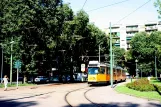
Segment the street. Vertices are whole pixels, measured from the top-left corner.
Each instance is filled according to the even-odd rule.
[[[15,90],[16,89],[11,89],[7,91],[0,90],[0,107],[46,107],[44,106],[51,107],[160,107],[161,103],[157,101],[149,101],[146,99],[138,98],[127,95],[117,93],[116,91],[109,86],[91,86],[89,87],[87,83],[77,83],[73,84],[67,84],[53,85],[49,85],[38,87],[22,88]],[[118,83],[121,84],[123,83]]]

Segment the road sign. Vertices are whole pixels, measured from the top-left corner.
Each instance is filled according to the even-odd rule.
[[[117,36],[120,37],[120,32],[117,32]]]
[[[81,71],[84,72],[85,72],[85,64],[81,64]]]
[[[14,68],[18,68],[16,69],[21,68],[21,66],[22,62],[20,60],[16,60],[14,64]]]

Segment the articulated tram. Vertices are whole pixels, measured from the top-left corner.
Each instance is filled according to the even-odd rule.
[[[106,83],[106,84],[110,82],[110,65],[106,63],[100,63],[97,61],[89,61],[88,68],[88,84],[95,84],[102,83]],[[120,67],[113,67],[113,81],[116,82],[122,81],[126,81],[126,74],[125,70]]]

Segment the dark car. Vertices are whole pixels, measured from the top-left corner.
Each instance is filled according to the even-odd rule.
[[[49,79],[47,77],[43,76],[37,76],[34,81],[36,82],[34,83],[45,83],[49,82]]]

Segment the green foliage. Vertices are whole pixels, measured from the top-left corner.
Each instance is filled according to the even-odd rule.
[[[159,61],[161,57],[160,58],[161,52],[160,53],[161,47],[160,43],[161,39],[161,32],[159,31],[155,31],[157,32],[145,33],[147,32],[142,32],[138,33],[134,36],[130,42],[131,48],[126,54],[127,63],[128,61],[134,63],[137,58],[138,62],[139,67],[138,65],[139,70],[143,70],[141,71],[147,73],[149,72],[152,72],[154,69],[155,62],[154,61],[155,55],[157,58],[157,68],[158,72],[161,72],[160,68],[161,62]],[[131,65],[129,63],[129,67],[130,65],[131,69],[133,69]]]
[[[115,65],[117,65],[124,66],[125,58],[124,59],[125,55],[124,57],[125,53],[125,50],[123,49],[118,48],[120,47],[114,47],[113,50],[115,57],[114,55],[114,59],[115,63],[114,61]]]
[[[161,18],[160,16],[161,14],[161,1],[160,0],[156,0],[154,4],[154,5],[157,9],[158,15],[159,13],[159,18]]]
[[[157,78],[155,77],[151,77],[150,80],[157,80]]]
[[[155,91],[155,89],[154,85],[150,84],[149,81],[150,80],[144,79],[140,79],[138,80],[137,80],[131,83],[128,83],[126,86],[131,89],[133,89],[139,91]]]
[[[135,81],[131,83],[126,84],[126,88],[127,87],[131,89],[133,89],[139,91],[161,91],[161,86],[160,86],[156,84],[151,84],[149,80],[146,78],[142,79],[140,79]]]
[[[34,86],[36,84],[23,83],[25,84],[19,83],[19,86]],[[11,85],[9,84],[8,83],[8,87],[16,87],[18,85],[15,83]],[[4,84],[0,84],[0,88],[4,88]]]
[[[161,85],[157,85],[155,84],[154,86],[156,90],[157,91],[161,92]]]
[[[153,100],[157,100],[161,101],[161,97],[159,93],[155,91],[150,91],[152,92],[147,91],[149,92],[143,92],[134,90],[127,87],[123,85],[122,86],[118,86],[116,87],[116,91],[120,92],[121,93],[127,94],[131,96],[134,96],[142,98],[146,98],[150,100],[150,99]]]
[[[19,58],[23,63],[22,70],[24,74],[32,74],[36,72],[42,72],[46,73],[46,71],[50,71],[52,67],[57,67],[60,74],[63,72],[68,72],[72,71],[72,65],[79,67],[82,61],[84,62],[88,62],[89,58],[83,58],[83,60],[80,60],[80,56],[85,55],[83,56],[98,55],[98,45],[101,44],[101,54],[108,54],[109,50],[108,49],[108,44],[106,36],[104,32],[99,29],[93,24],[89,23],[89,16],[84,10],[80,10],[75,15],[69,4],[63,4],[61,0],[33,0],[2,0],[0,6],[0,23],[1,21],[0,30],[0,35],[1,33],[0,39],[4,40],[3,44],[7,44],[4,46],[5,54],[4,53],[6,63],[10,65],[10,57],[11,51],[10,43],[13,39],[14,42],[13,47],[13,62]]]

